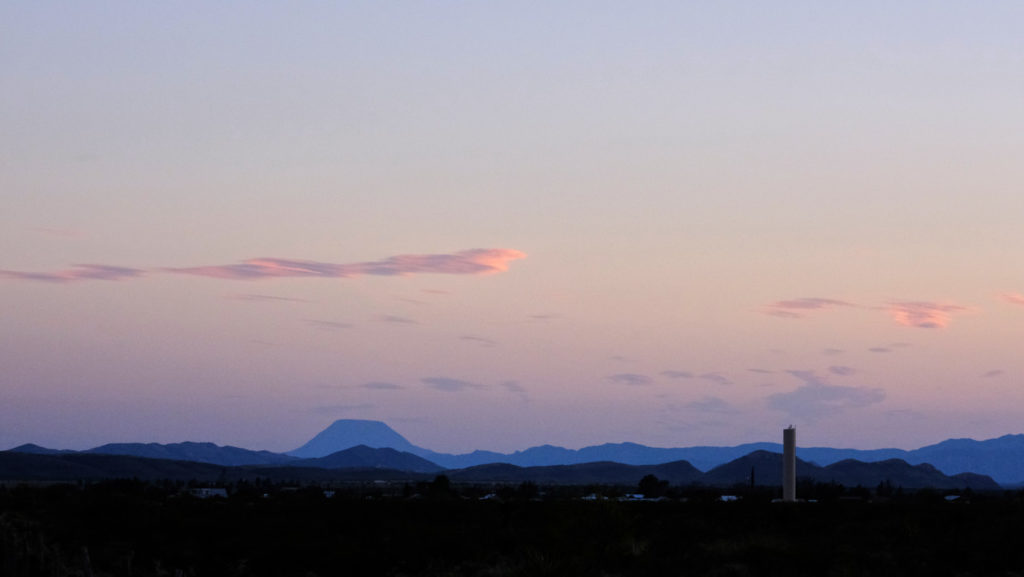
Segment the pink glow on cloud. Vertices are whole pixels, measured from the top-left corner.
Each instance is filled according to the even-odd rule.
[[[969,311],[968,308],[960,305],[945,303],[938,303],[923,301],[892,302],[886,309],[893,319],[901,325],[920,328],[945,328],[949,323],[951,314]]]
[[[105,265],[81,264],[72,268],[54,272],[40,273],[4,270],[0,270],[0,278],[58,283],[66,283],[87,280],[108,280],[113,281],[139,277],[143,276],[144,271],[138,269]]]
[[[766,306],[766,314],[783,318],[802,318],[807,315],[802,311],[819,310],[840,307],[854,307],[858,306],[849,302],[834,299],[822,298],[799,298],[797,299],[777,301]]]
[[[1000,296],[1003,300],[1011,304],[1024,305],[1024,294],[1014,293],[1005,293]]]
[[[400,255],[377,261],[354,263],[334,263],[272,258],[251,259],[237,264],[166,269],[170,272],[229,279],[257,279],[291,277],[345,278],[362,275],[397,276],[416,274],[459,274],[468,275],[489,274],[507,271],[509,261],[525,258],[525,253],[511,249],[473,249],[450,254]]]
[[[401,276],[416,274],[442,274],[473,275],[490,274],[507,271],[510,261],[525,258],[527,254],[513,249],[473,249],[449,254],[399,255],[379,261],[356,263],[335,263],[273,258],[255,258],[236,264],[179,268],[164,268],[159,271],[227,279],[256,280],[261,279],[295,277],[345,278],[362,275]],[[146,270],[106,265],[82,264],[69,269],[53,272],[27,272],[0,269],[0,278],[43,282],[64,283],[85,280],[122,280],[144,276]]]

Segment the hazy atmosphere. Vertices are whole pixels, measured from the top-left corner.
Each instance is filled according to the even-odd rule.
[[[441,451],[516,450],[546,442],[571,447],[622,441],[677,447],[781,440],[781,428],[794,424],[802,446],[913,448],[954,436],[981,439],[1022,432],[1024,343],[1024,191],[1024,4],[1017,2],[726,2],[247,3],[5,2],[0,11],[0,450],[26,442],[75,450],[118,441],[205,441],[280,452],[296,448],[337,418],[382,420],[419,446]]]

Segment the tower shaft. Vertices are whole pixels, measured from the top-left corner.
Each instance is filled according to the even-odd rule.
[[[783,501],[788,502],[796,501],[796,459],[795,455],[796,437],[795,429],[791,426],[783,431]]]

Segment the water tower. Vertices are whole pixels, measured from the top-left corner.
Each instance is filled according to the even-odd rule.
[[[796,467],[795,444],[796,435],[794,427],[791,425],[783,431],[783,502],[790,502],[796,501]]]

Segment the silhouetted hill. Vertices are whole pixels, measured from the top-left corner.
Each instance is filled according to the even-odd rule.
[[[637,466],[611,462],[597,462],[566,465],[523,467],[510,464],[486,464],[445,473],[454,481],[463,482],[496,482],[517,483],[527,481],[544,484],[593,484],[636,485],[645,475],[652,474],[673,484],[684,485],[693,483],[701,477],[701,472],[685,461],[664,464]]]
[[[8,450],[15,452],[35,454],[53,455],[60,454],[73,453],[76,451],[66,450],[62,450],[46,448],[32,443],[27,443]]]
[[[782,454],[763,450],[759,450],[714,468],[703,475],[700,480],[704,484],[716,486],[750,485],[752,470],[754,475],[754,484],[760,486],[781,486],[782,480]],[[817,474],[822,468],[797,458],[797,477],[806,477],[817,478]]]
[[[41,454],[10,451],[0,452],[0,479],[11,480],[67,481],[118,478],[224,481],[261,478],[307,482],[390,479],[421,480],[442,471],[437,465],[411,454],[389,449],[358,446],[318,459],[292,460],[285,466],[226,466],[188,461],[93,453]],[[589,484],[636,485],[645,475],[653,475],[674,485],[700,484],[723,487],[750,484],[752,470],[755,484],[761,486],[777,486],[781,484],[782,455],[766,451],[756,451],[703,473],[685,461],[653,465],[629,465],[605,461],[579,464],[524,467],[508,464],[489,464],[445,472],[452,480],[460,482],[532,482],[544,484]],[[911,465],[901,460],[893,459],[875,463],[846,460],[824,468],[798,459],[797,474],[799,479],[872,488],[883,482],[908,489],[928,487],[943,489],[970,488],[980,490],[999,489],[998,485],[988,476],[965,474],[949,477],[928,464]]]
[[[118,455],[79,453],[48,455],[0,451],[0,479],[31,481],[72,481],[117,478],[135,478],[143,480],[215,480],[224,472],[224,468],[216,465],[186,461],[178,461]]]
[[[912,488],[924,487],[945,488],[954,488],[958,483],[953,479],[946,476],[930,465],[912,465],[900,459],[892,459],[871,463],[867,463],[850,459],[831,464],[825,468],[825,477],[815,476],[819,480],[826,480],[849,486],[857,486],[872,487],[887,480],[891,485]]]
[[[300,459],[293,462],[294,466],[313,467],[328,469],[356,468],[387,469],[425,473],[435,473],[444,470],[440,466],[427,460],[407,452],[402,452],[389,448],[372,448],[365,445],[360,445],[351,448],[336,452],[325,457],[309,459]]]
[[[293,457],[267,451],[254,451],[231,446],[219,446],[213,443],[183,442],[170,444],[148,443],[122,443],[106,444],[83,452],[88,453],[135,456],[157,459],[180,460],[231,466],[270,464],[284,464],[294,461]]]
[[[924,488],[951,489],[999,490],[1000,486],[988,476],[969,474],[947,476],[933,466],[926,464],[912,465],[900,459],[893,459],[870,463],[849,459],[823,467],[798,459],[796,470],[798,479],[827,483],[833,482],[849,487],[859,486],[873,488],[886,481],[894,487],[912,489]],[[765,451],[758,451],[715,468],[703,475],[701,482],[715,486],[726,486],[750,483],[752,469],[756,485],[771,486],[781,486],[782,476],[782,454]]]
[[[427,480],[435,473],[421,473],[371,466],[355,466],[342,469],[305,466],[244,466],[226,467],[207,463],[91,453],[73,453],[56,455],[3,451],[0,455],[0,480],[33,481],[73,481],[123,478],[145,480],[166,480],[211,482],[261,478],[275,481],[308,482],[392,480]],[[372,456],[363,459],[372,462]]]

